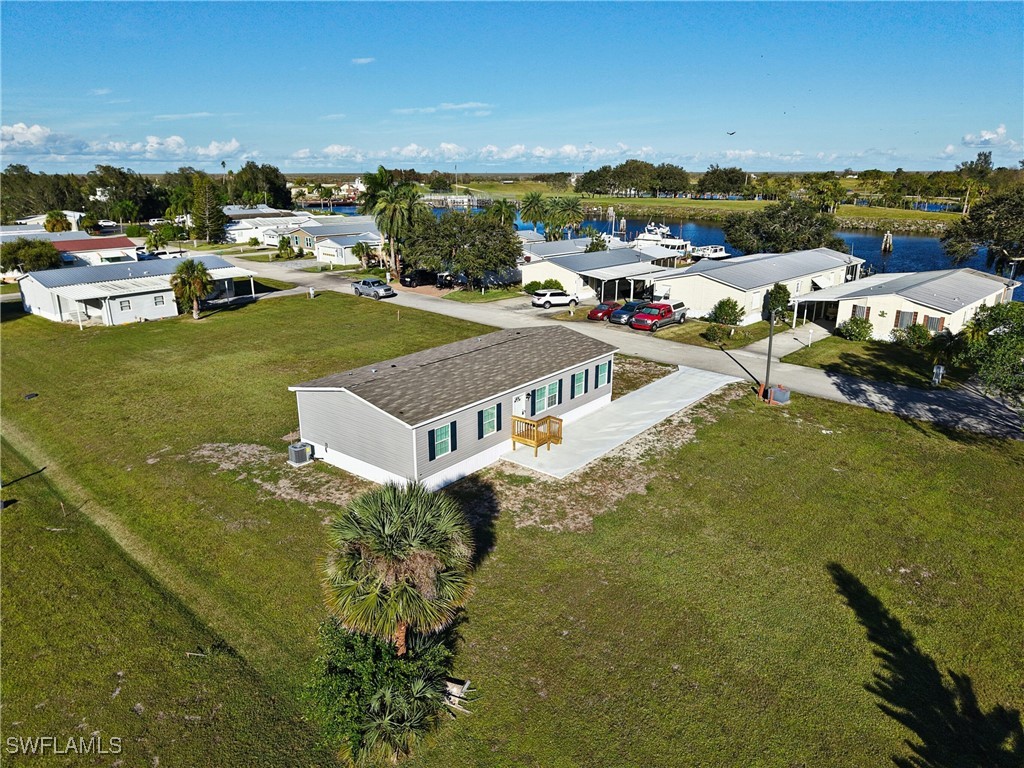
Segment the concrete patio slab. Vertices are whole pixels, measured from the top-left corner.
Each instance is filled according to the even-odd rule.
[[[654,425],[700,400],[727,384],[741,381],[740,378],[679,365],[679,370],[614,401],[600,410],[564,426],[562,444],[540,449],[535,459],[532,449],[522,446],[503,455],[503,459],[561,479],[576,471]]]

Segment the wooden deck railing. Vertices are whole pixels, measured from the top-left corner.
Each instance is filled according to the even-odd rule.
[[[545,416],[535,420],[517,416],[512,416],[512,428],[511,435],[514,451],[518,442],[533,447],[536,458],[539,446],[546,445],[549,451],[551,443],[562,444],[562,419],[552,416]]]

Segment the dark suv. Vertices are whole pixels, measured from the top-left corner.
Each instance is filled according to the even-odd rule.
[[[437,279],[437,273],[430,270],[420,269],[416,269],[402,275],[400,281],[403,286],[414,288],[423,285],[434,285]]]

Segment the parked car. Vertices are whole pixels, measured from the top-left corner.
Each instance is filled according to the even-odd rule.
[[[666,325],[684,322],[687,310],[684,302],[676,302],[674,303],[655,303],[649,304],[636,313],[630,321],[630,327],[639,330],[649,330],[653,332]]]
[[[611,314],[622,306],[619,302],[602,302],[588,313],[587,319],[602,321],[608,319]]]
[[[97,223],[99,227],[106,228],[110,228],[117,227],[118,223],[112,220],[106,219],[100,219]]]
[[[628,325],[635,314],[641,309],[647,305],[647,302],[641,301],[629,301],[621,307],[609,314],[608,319],[610,323],[624,325]]]
[[[432,270],[420,269],[416,269],[405,273],[401,277],[400,281],[403,286],[412,287],[414,288],[423,285],[430,285],[435,284],[438,278],[438,274]]]
[[[448,272],[441,272],[437,274],[435,282],[436,287],[440,289],[449,289],[457,287],[463,287],[467,285],[467,280],[465,276],[460,274],[455,274]]]
[[[370,278],[357,281],[353,283],[353,288],[355,295],[371,297],[376,300],[386,297],[391,297],[396,295],[395,291],[381,279],[377,278]]]
[[[171,223],[167,219],[159,218],[153,218],[148,221],[150,226],[157,226],[166,224]]]
[[[578,297],[563,290],[549,289],[542,289],[535,293],[531,302],[533,306],[547,309],[553,306],[564,306],[575,307],[579,301]]]

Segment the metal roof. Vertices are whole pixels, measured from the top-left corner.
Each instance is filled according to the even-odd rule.
[[[414,426],[516,388],[525,386],[565,369],[583,364],[616,351],[615,347],[563,326],[503,330],[430,349],[293,386],[289,390],[346,390],[410,426]]]
[[[109,282],[151,276],[172,275],[183,260],[175,258],[136,262],[77,267],[30,272],[28,276],[33,278],[42,285],[49,288],[90,283]],[[217,256],[208,255],[193,258],[207,267],[211,274],[218,278],[221,270],[234,270],[230,274],[225,271],[224,276],[248,276],[256,274],[236,267]]]
[[[380,236],[369,233],[350,235],[325,236],[317,235],[315,239],[316,243],[329,243],[343,247],[350,247],[360,242],[375,244],[380,243]]]
[[[863,259],[826,248],[777,254],[755,254],[720,260],[705,259],[686,269],[685,275],[701,275],[741,290],[749,290],[810,275],[834,268],[864,263]]]
[[[590,238],[585,237],[570,240],[545,242],[524,242],[523,247],[524,253],[528,255],[547,257],[564,254],[568,254],[577,253],[586,249],[590,242]]]
[[[610,250],[578,253],[548,258],[544,263],[555,264],[580,274],[597,270],[628,264],[643,264],[649,266],[658,256],[643,252],[630,248],[619,248]]]
[[[659,278],[663,272],[670,271],[663,267],[656,266],[648,262],[633,262],[601,269],[588,270],[578,273],[584,276],[591,277],[604,281],[623,279],[637,279],[643,277]]]
[[[544,235],[532,230],[518,230],[516,234],[522,242],[528,242],[533,243],[546,241]]]
[[[1019,286],[1019,282],[976,270],[967,268],[913,273],[900,273],[878,274],[848,283],[795,297],[794,301],[837,301],[855,299],[869,299],[881,296],[896,295],[920,305],[951,313],[989,297],[1006,289],[1011,290]]]
[[[122,235],[107,237],[82,237],[82,233],[78,233],[78,237],[74,239],[62,240],[55,244],[58,249],[63,252],[90,252],[108,250],[129,250],[134,252],[136,244],[127,237]]]
[[[315,225],[308,222],[304,223],[290,227],[287,232],[289,234],[300,231],[310,236],[317,237],[336,235],[361,234],[380,234],[376,226],[362,222],[340,223],[328,225],[320,224]]]
[[[56,243],[81,239],[84,234],[80,231],[52,232],[41,231],[29,225],[6,225],[0,228],[0,241],[7,242],[19,239],[36,240],[44,240]]]

